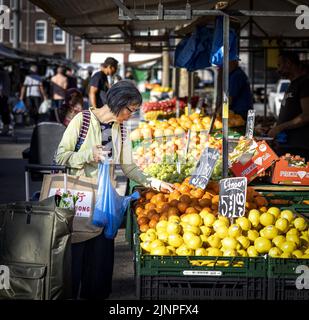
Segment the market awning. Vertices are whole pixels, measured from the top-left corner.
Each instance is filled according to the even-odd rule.
[[[159,19],[150,21],[134,20],[123,21],[119,19],[119,9],[117,5],[121,1],[115,0],[90,0],[86,1],[76,0],[57,0],[53,1],[45,0],[31,0],[31,2],[40,7],[52,17],[59,26],[69,33],[88,39],[90,41],[95,42],[99,39],[101,40],[112,35],[119,35],[119,39],[114,38],[113,43],[118,44],[124,37],[126,42],[133,42],[137,30],[173,29],[177,26],[192,23],[195,19],[189,20],[167,20],[163,21]],[[267,0],[252,1],[248,0],[239,0],[235,1],[230,1],[229,10],[251,10],[269,12],[268,17],[266,14],[262,16],[257,15],[252,18],[254,22],[252,33],[257,36],[282,37],[286,38],[291,37],[309,37],[309,29],[297,29],[295,22],[296,19],[295,12],[297,5],[308,5],[308,0],[275,0],[271,1]],[[149,10],[158,10],[158,0],[135,0],[133,1],[125,0],[121,2],[134,14],[138,10],[146,13],[153,12]],[[191,5],[191,10],[206,10],[213,9],[215,5],[218,1],[208,0],[209,1],[193,0],[187,2]],[[173,0],[166,0],[163,2],[165,13],[169,10],[176,10],[185,9],[186,3]],[[243,25],[248,22],[249,18],[245,12],[243,14],[238,12],[238,17]],[[275,16],[270,16],[270,12],[289,12],[291,15],[283,17]]]
[[[15,50],[5,46],[2,44],[0,44],[0,59],[11,60],[22,60],[26,57],[24,57],[16,52]]]

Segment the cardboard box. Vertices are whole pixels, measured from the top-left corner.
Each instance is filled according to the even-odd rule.
[[[237,160],[231,167],[231,170],[235,176],[246,177],[249,183],[251,181],[268,168],[279,158],[264,140],[263,141],[255,142],[251,147],[251,153],[245,153],[240,156]]]
[[[278,184],[295,185],[309,185],[309,162],[307,162],[307,166],[305,167],[299,167],[291,166],[288,161],[282,158],[280,158],[280,159],[276,164],[274,168],[272,179],[272,183]]]

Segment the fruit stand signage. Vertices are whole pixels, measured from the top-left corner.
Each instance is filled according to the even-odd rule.
[[[213,148],[206,148],[203,152],[191,178],[190,183],[191,184],[198,188],[205,189],[211,176],[214,169],[216,163],[219,157],[219,152],[217,149]]]
[[[254,110],[248,110],[247,122],[246,129],[246,138],[251,139],[253,138],[254,131],[255,117],[256,111]]]
[[[235,218],[239,217],[244,216],[245,212],[246,195],[247,187],[247,179],[244,177],[237,178],[229,178],[220,180],[219,206],[219,214],[229,218]]]

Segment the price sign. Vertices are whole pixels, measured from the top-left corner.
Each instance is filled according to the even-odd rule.
[[[202,154],[190,181],[190,185],[191,184],[198,188],[205,189],[211,176],[214,169],[215,164],[219,157],[219,152],[217,149],[213,148],[206,148]]]
[[[253,137],[254,132],[255,118],[256,111],[251,109],[249,110],[248,111],[247,119],[246,132],[246,137],[250,139],[254,138]]]
[[[245,212],[246,195],[247,187],[247,179],[244,177],[239,177],[235,178],[229,178],[220,180],[220,185],[219,208],[219,214],[220,214],[229,218],[235,218],[239,217],[244,216]]]

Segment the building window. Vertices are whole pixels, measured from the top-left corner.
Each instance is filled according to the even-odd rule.
[[[43,20],[37,20],[35,24],[35,43],[39,44],[43,44],[47,43],[47,21]]]
[[[11,20],[11,24],[9,32],[9,39],[10,43],[13,43],[14,41],[14,20]],[[19,23],[19,43],[23,42],[22,41],[22,20],[20,20]]]
[[[53,40],[54,44],[65,44],[65,33],[61,28],[57,27],[56,26],[53,30]]]

